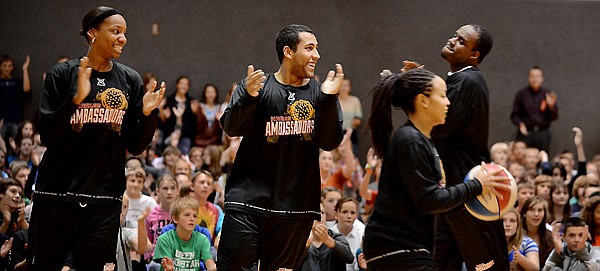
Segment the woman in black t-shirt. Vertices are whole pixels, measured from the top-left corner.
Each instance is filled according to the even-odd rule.
[[[122,197],[125,187],[124,167],[126,150],[134,156],[143,152],[151,141],[157,124],[158,114],[157,107],[164,96],[165,86],[163,81],[158,91],[156,81],[145,88],[140,76],[135,70],[113,60],[120,56],[126,43],[127,24],[120,12],[112,8],[101,6],[89,11],[83,19],[80,34],[87,40],[87,56],[57,64],[48,71],[41,95],[39,129],[42,142],[47,148],[39,168],[34,195],[36,207],[32,209],[28,248],[27,263],[29,270],[61,270],[68,250],[72,252],[74,270],[103,270],[105,265],[114,262]]]
[[[367,260],[368,270],[437,270],[433,257],[434,215],[451,209],[470,200],[484,191],[493,192],[495,188],[500,188],[505,185],[496,182],[507,178],[493,176],[494,172],[488,174],[483,170],[477,173],[474,179],[451,187],[445,187],[444,176],[440,160],[430,135],[433,126],[444,123],[450,102],[446,96],[446,86],[443,79],[429,71],[419,68],[399,74],[394,74],[384,77],[373,90],[373,103],[369,122],[374,148],[380,157],[384,157],[379,186],[379,193],[375,203],[374,211],[366,228],[364,248],[364,253]],[[392,106],[403,110],[408,115],[408,121],[392,135]]]

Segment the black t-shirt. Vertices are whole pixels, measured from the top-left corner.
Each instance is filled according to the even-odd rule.
[[[295,87],[279,83],[273,74],[268,74],[263,88],[258,97],[252,97],[246,92],[245,82],[241,81],[233,94],[232,99],[221,119],[225,131],[231,136],[244,136],[239,148],[226,185],[225,210],[236,210],[266,216],[276,215],[288,218],[302,216],[313,219],[319,219],[320,177],[318,161],[319,149],[332,150],[338,146],[342,138],[342,114],[337,95],[329,95],[321,92],[320,83],[312,79],[305,86]]]
[[[448,186],[462,182],[463,178],[474,166],[479,165],[482,161],[489,162],[490,158],[488,146],[489,124],[489,90],[481,72],[475,66],[460,72],[456,73],[446,78],[447,90],[447,96],[451,103],[447,115],[445,124],[435,126],[431,133],[443,162]]]
[[[432,141],[415,128],[409,120],[407,123],[396,131],[384,157],[379,184],[379,192],[375,204],[374,210],[366,227],[365,248],[366,257],[370,259],[379,255],[399,250],[425,249],[433,254],[434,214],[450,210],[472,199],[483,191],[479,181],[472,180],[452,186],[441,187],[440,182],[443,178],[439,157]],[[410,257],[410,253],[399,257]]]
[[[79,60],[75,59],[54,66],[47,74],[40,100],[40,117],[39,126],[42,143],[48,148],[40,164],[35,195],[36,201],[54,201],[66,200],[82,203],[106,204],[121,206],[120,200],[125,189],[125,175],[124,170],[126,150],[133,154],[139,154],[145,149],[151,140],[157,123],[158,110],[154,110],[150,116],[144,116],[142,112],[142,100],[144,89],[141,78],[136,71],[114,61],[112,70],[108,72],[93,71],[90,79],[91,87],[90,93],[80,105],[73,105],[72,99],[77,90],[77,72]]]

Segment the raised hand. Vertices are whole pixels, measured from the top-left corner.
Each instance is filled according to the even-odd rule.
[[[264,82],[263,82],[266,78],[263,71],[259,69],[255,71],[253,65],[249,65],[247,69],[247,76],[245,82],[245,87],[248,94],[253,97],[257,97],[259,94],[260,89],[264,86]]]
[[[13,238],[9,238],[11,239],[6,240],[2,246],[1,245],[0,252],[0,257],[5,259],[11,249],[13,244]]]
[[[341,64],[336,64],[336,71],[331,70],[329,71],[325,80],[322,84],[321,87],[321,91],[326,94],[338,94],[344,77],[343,69]]]
[[[366,159],[371,168],[376,168],[379,162],[378,156],[376,154],[375,156],[375,151],[373,148],[369,148],[368,152],[367,153],[367,157]]]
[[[554,248],[557,253],[561,253],[562,249],[562,236],[560,232],[561,227],[561,223],[557,221],[553,221],[551,224],[552,228],[552,241]]]
[[[581,146],[583,141],[583,133],[581,128],[577,127],[573,127],[572,130],[575,134],[574,138],[574,142],[575,146]]]
[[[153,81],[148,87],[143,97],[143,106],[142,110],[144,115],[149,116],[154,109],[158,108],[164,96],[166,89],[166,84],[162,81],[159,89],[155,91],[157,85],[157,81]]]
[[[583,236],[581,240],[578,244],[577,249],[577,251],[580,251],[585,248],[589,235],[589,226],[587,225],[584,226]]]
[[[547,106],[551,109],[553,109],[556,104],[557,98],[556,94],[553,92],[550,92],[546,93],[546,102]]]
[[[78,69],[77,92],[73,98],[73,103],[77,105],[81,104],[85,98],[89,95],[91,88],[90,77],[92,72],[92,68],[88,67],[89,61],[89,57],[83,57],[80,61]]]
[[[185,106],[183,105],[178,105],[177,107],[173,107],[173,112],[177,118],[181,118],[183,115],[185,111]]]
[[[312,232],[317,239],[318,240],[322,241],[326,240],[329,235],[328,236],[328,231],[327,227],[323,222],[319,221],[317,222],[316,222],[312,230]]]
[[[27,53],[25,61],[22,67],[23,70],[28,70],[28,69],[30,62],[30,57]]]
[[[403,63],[403,67],[401,70],[401,72],[405,72],[412,69],[419,68],[424,68],[424,65],[422,65],[417,62],[408,60],[404,60]]]
[[[139,215],[137,219],[138,221],[138,225],[140,225],[139,222],[142,222],[142,226],[143,224],[143,220],[144,222],[147,216],[148,216],[151,211],[151,209],[148,205],[148,207],[146,207],[144,211]]]

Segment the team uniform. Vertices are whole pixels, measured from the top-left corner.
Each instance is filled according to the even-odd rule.
[[[431,134],[442,160],[448,186],[452,186],[462,182],[464,177],[475,165],[480,165],[482,161],[489,162],[490,158],[488,147],[489,123],[489,91],[486,83],[481,73],[476,67],[468,66],[463,69],[454,73],[450,73],[446,81],[448,98],[451,102],[445,124],[434,127]],[[506,252],[507,245],[502,220],[488,222],[477,219],[468,213],[464,206],[460,205],[453,210],[439,216],[436,234],[436,257],[440,270],[460,270],[462,266],[462,254],[468,270],[475,270],[476,265],[482,268],[489,267],[488,270],[508,270],[508,260]]]
[[[245,89],[245,82],[240,82],[234,93],[231,101],[221,118],[224,129],[230,136],[244,136],[241,143],[226,186],[224,208],[226,212],[219,249],[219,270],[238,270],[242,267],[248,268],[260,258],[261,269],[275,270],[280,267],[297,268],[301,262],[307,240],[314,220],[320,220],[319,202],[320,198],[320,177],[318,161],[319,149],[332,150],[338,146],[342,138],[342,115],[337,96],[322,93],[320,83],[312,79],[304,86],[296,87],[279,83],[273,74],[267,74],[264,86],[257,97],[250,96]]]
[[[470,180],[454,186],[444,187],[440,186],[443,176],[440,160],[432,140],[428,138],[415,128],[409,120],[405,125],[396,131],[385,154],[379,184],[379,191],[373,212],[366,227],[364,250],[369,270],[437,270],[432,256],[434,244],[434,228],[435,214],[450,210],[479,195],[482,190],[481,184],[475,180]]]
[[[79,60],[75,59],[54,66],[46,76],[40,102],[40,133],[43,144],[48,147],[39,168],[35,194],[36,205],[32,212],[29,249],[35,253],[34,261],[36,269],[57,270],[61,268],[68,250],[72,248],[75,268],[79,270],[95,270],[114,260],[122,198],[126,183],[124,169],[126,150],[133,154],[140,154],[151,141],[157,122],[158,110],[154,110],[150,116],[142,114],[142,98],[145,92],[141,78],[135,70],[114,61],[111,71],[105,72],[92,71],[90,79],[91,87],[90,93],[81,104],[76,105],[71,102],[77,90]]]

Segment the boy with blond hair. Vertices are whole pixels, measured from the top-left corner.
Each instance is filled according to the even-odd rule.
[[[203,261],[208,271],[216,271],[216,265],[210,252],[210,242],[207,237],[200,233],[195,231],[198,208],[199,208],[198,202],[189,197],[185,197],[179,199],[171,205],[171,216],[172,220],[176,225],[176,229],[163,233],[159,238],[154,253],[154,261],[161,263],[161,271],[196,270],[200,270],[201,265],[201,261]]]

